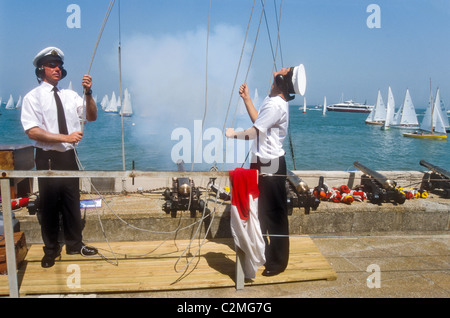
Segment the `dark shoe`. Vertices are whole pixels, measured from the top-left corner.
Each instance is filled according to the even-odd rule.
[[[55,265],[55,259],[60,256],[60,254],[56,255],[52,254],[53,255],[47,254],[45,254],[41,261],[41,266],[44,268],[49,268]]]
[[[66,247],[66,253],[69,255],[73,255],[80,254],[84,256],[90,256],[95,255],[99,252],[98,251],[96,248],[89,246],[84,245],[79,249],[73,249]]]
[[[262,274],[264,276],[268,276],[266,277],[278,275],[279,274],[283,272],[284,271],[276,270],[271,270],[265,269]]]

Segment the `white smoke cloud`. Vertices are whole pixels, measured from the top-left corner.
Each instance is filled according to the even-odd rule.
[[[227,25],[217,25],[209,34],[208,65],[206,59],[207,30],[200,28],[194,31],[188,31],[174,35],[164,35],[142,34],[132,36],[123,47],[123,76],[130,88],[134,92],[133,97],[135,112],[138,116],[159,122],[164,123],[164,127],[188,127],[192,125],[194,120],[202,119],[205,113],[205,98],[207,98],[207,107],[205,124],[222,126],[225,119],[226,110],[228,106],[241,52],[244,35],[240,28]],[[237,90],[240,83],[238,79],[234,93],[236,99],[238,96]],[[241,71],[249,65],[245,60],[241,64]],[[230,111],[234,113],[235,101]],[[208,66],[208,74],[205,73]]]
[[[208,63],[206,59],[207,30],[203,28],[176,34],[136,34],[128,37],[122,48],[122,72],[123,80],[132,93],[134,113],[133,139],[137,140],[142,146],[143,151],[151,153],[156,151],[162,160],[167,162],[169,166],[174,165],[171,151],[177,142],[171,139],[171,134],[175,129],[186,128],[191,134],[192,146],[199,141],[194,140],[194,123],[202,120],[205,114],[205,98],[207,98],[206,114],[203,130],[213,127],[222,130],[227,118],[227,127],[231,125],[239,97],[238,89],[246,74],[249,63],[251,48],[247,45],[241,64],[238,78],[233,91],[233,87],[244,40],[244,32],[240,28],[227,25],[218,25],[212,29],[209,35],[208,52]],[[191,148],[192,154],[197,150]],[[230,104],[228,117],[226,115]],[[229,101],[233,93],[233,100]],[[238,110],[238,116],[242,115]]]

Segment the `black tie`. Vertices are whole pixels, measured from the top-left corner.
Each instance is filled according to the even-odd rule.
[[[68,132],[66,122],[65,115],[61,100],[57,93],[58,89],[57,87],[53,87],[54,95],[57,107],[57,112],[58,120],[59,132],[62,134],[66,134],[67,136]]]

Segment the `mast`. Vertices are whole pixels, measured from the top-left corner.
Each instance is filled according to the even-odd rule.
[[[118,2],[118,35],[119,39],[118,48],[118,52],[119,74],[119,78],[120,100],[120,108],[121,106],[120,113],[121,118],[122,148],[122,161],[123,171],[125,171],[125,159],[124,132],[123,111],[123,97],[122,84],[121,63],[121,34],[120,5],[120,0]],[[123,178],[122,181],[122,192],[126,192],[125,186],[126,182],[125,178]]]
[[[430,77],[430,100],[431,116],[431,131],[433,135],[434,133],[434,120],[433,122],[434,109],[432,93],[432,82]]]

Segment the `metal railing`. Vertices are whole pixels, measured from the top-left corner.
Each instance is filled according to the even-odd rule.
[[[120,178],[124,179],[128,178],[147,177],[169,177],[173,178],[192,177],[229,177],[228,171],[138,171],[134,170],[126,171],[75,171],[53,170],[26,171],[16,170],[0,170],[0,183],[2,202],[2,206],[4,225],[4,233],[6,252],[7,268],[10,297],[15,298],[19,298],[19,291],[17,271],[17,263],[15,249],[12,210],[8,198],[11,198],[10,180],[15,178],[19,179],[24,178],[57,178],[94,178],[101,177]],[[243,268],[243,262],[241,254],[237,250],[236,271],[236,289],[242,289],[244,285]]]

